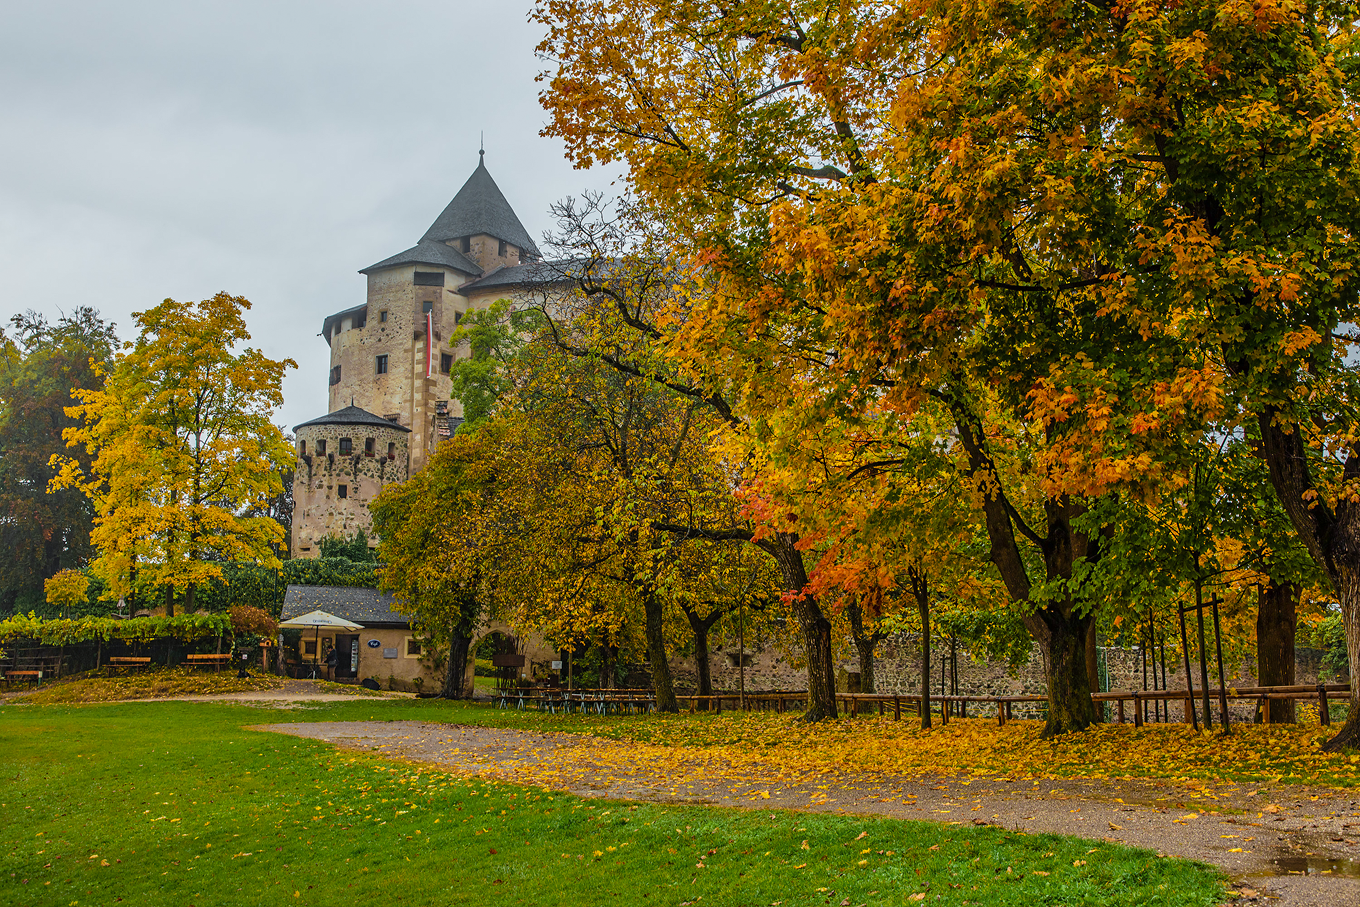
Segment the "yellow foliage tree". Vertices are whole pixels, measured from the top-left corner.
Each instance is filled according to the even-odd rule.
[[[89,585],[88,578],[78,570],[68,569],[59,572],[45,581],[44,586],[47,603],[58,606],[64,614],[66,610],[75,605],[86,602]]]
[[[83,423],[63,432],[69,447],[83,446],[93,459],[87,472],[72,458],[53,457],[57,472],[51,488],[77,487],[90,497],[97,512],[92,540],[100,553],[91,568],[104,580],[107,597],[132,597],[140,588],[162,591],[167,613],[173,615],[175,592],[183,592],[185,611],[193,611],[196,586],[222,575],[222,562],[246,560],[277,568],[276,546],[284,540],[284,528],[268,517],[240,516],[280,492],[280,468],[291,460],[292,451],[281,429],[270,422],[273,409],[282,403],[281,379],[292,360],[273,361],[254,348],[233,349],[249,340],[242,312],[251,306],[246,299],[222,293],[198,303],[169,300],[135,316],[142,333],[114,358],[103,389],[75,392],[81,404],[66,411]]]

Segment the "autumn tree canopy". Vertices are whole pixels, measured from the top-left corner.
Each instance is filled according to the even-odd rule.
[[[74,457],[54,457],[53,489],[77,488],[90,498],[96,512],[92,540],[99,553],[91,567],[104,582],[107,595],[120,599],[141,592],[163,595],[168,615],[173,613],[176,592],[182,593],[185,611],[193,611],[196,588],[221,576],[224,562],[251,561],[278,568],[275,549],[285,534],[279,523],[267,516],[242,515],[260,509],[282,490],[281,475],[294,456],[281,430],[270,421],[274,409],[282,403],[281,380],[292,360],[273,361],[251,347],[243,316],[249,301],[221,293],[210,299],[188,303],[169,300],[134,317],[141,333],[111,359],[103,388],[75,391],[80,403],[67,411],[81,422],[63,432],[68,445],[90,455],[88,468]]]
[[[549,30],[540,50],[550,66],[548,133],[562,138],[578,163],[623,162],[639,198],[668,226],[673,260],[691,275],[669,346],[713,384],[739,389],[741,415],[772,431],[776,413],[873,421],[886,409],[905,421],[931,408],[947,413],[960,474],[975,490],[995,569],[1047,658],[1050,734],[1085,727],[1094,717],[1083,650],[1100,600],[1086,581],[1105,555],[1108,531],[1086,516],[1108,496],[1154,497],[1177,482],[1204,432],[1258,420],[1272,486],[1342,602],[1353,663],[1360,655],[1360,524],[1343,476],[1329,481],[1326,451],[1360,475],[1345,399],[1352,377],[1345,324],[1355,323],[1353,223],[1356,217],[1353,13],[1344,3],[1299,7],[1289,2],[980,6],[924,0],[902,4],[682,3],[666,0],[545,1],[534,14]],[[1341,738],[1360,733],[1360,697]]]

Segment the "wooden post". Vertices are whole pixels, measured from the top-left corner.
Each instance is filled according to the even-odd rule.
[[[1143,711],[1144,703],[1143,703],[1137,690],[1132,693],[1134,709],[1134,722],[1135,728],[1139,728],[1143,727],[1145,720]]]
[[[997,702],[997,709],[998,727],[1004,727],[1006,723],[1005,709],[1006,703],[1002,702]]]
[[[1118,698],[1117,703],[1118,723],[1122,724],[1126,723],[1125,712],[1125,707],[1123,698]]]
[[[894,696],[894,721],[901,721],[901,701],[899,696]]]
[[[1008,721],[1013,720],[1013,713],[1012,709],[1013,703],[1008,700],[1005,704],[1006,712],[1006,716]]]
[[[941,721],[942,725],[947,725],[949,720],[949,701],[942,696],[940,701],[941,711]]]
[[[718,695],[715,699],[716,707],[716,714],[721,714],[722,710],[722,696]]]
[[[1330,726],[1330,710],[1327,691],[1325,685],[1320,683],[1318,687],[1319,715],[1319,720],[1321,725],[1326,726]],[[1360,681],[1360,677],[1355,677],[1352,682]]]

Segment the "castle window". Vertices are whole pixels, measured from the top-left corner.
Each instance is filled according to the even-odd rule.
[[[331,370],[329,385],[333,386],[338,385],[341,380],[341,365],[335,365]]]
[[[432,313],[434,303],[430,300],[425,300],[422,305],[422,313]]]
[[[445,353],[441,355],[440,367],[441,373],[446,374],[450,373],[454,358],[451,354]]]
[[[318,440],[316,443],[318,455],[325,455],[327,445],[325,440]]]
[[[394,460],[395,458],[396,447],[395,442],[389,442],[388,447],[388,451],[387,456],[389,460]]]
[[[388,310],[381,310],[379,314],[379,323],[385,323],[388,319]]]
[[[405,641],[406,643],[406,657],[420,657],[422,653],[420,641],[412,637],[407,637]]]
[[[454,323],[456,327],[460,324],[463,312],[454,311]]]
[[[501,258],[507,255],[507,243],[503,240],[499,241],[498,254]]]
[[[385,420],[395,424],[400,424],[400,414],[385,414],[383,417]]]
[[[428,286],[443,287],[445,284],[445,272],[424,272],[416,271],[414,277],[414,284],[417,286]]]
[[[346,456],[352,454],[352,440],[349,438],[341,438],[339,444],[339,451],[342,456]]]
[[[306,456],[307,450],[306,440],[299,440],[299,454],[302,456]]]
[[[366,457],[374,457],[375,446],[375,442],[373,438],[365,438],[364,453]]]
[[[461,251],[464,253],[470,253],[471,249],[471,237],[463,237],[461,241]]]
[[[348,486],[342,484],[337,486],[337,496],[341,499],[347,499],[348,495]]]
[[[383,354],[376,356],[376,374],[382,375],[388,372],[388,354]]]
[[[353,324],[353,329],[362,329],[366,327],[367,309],[355,316]]]

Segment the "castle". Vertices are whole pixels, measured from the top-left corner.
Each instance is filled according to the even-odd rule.
[[[359,271],[367,277],[366,303],[325,317],[321,333],[330,347],[328,414],[295,426],[297,460],[294,481],[293,557],[319,557],[319,541],[328,536],[349,536],[372,525],[368,505],[384,485],[403,481],[422,468],[438,444],[461,424],[461,404],[450,399],[452,362],[468,355],[467,344],[452,344],[451,337],[464,314],[503,298],[516,298],[544,279],[539,251],[486,168],[483,154],[476,169],[415,246]]]

